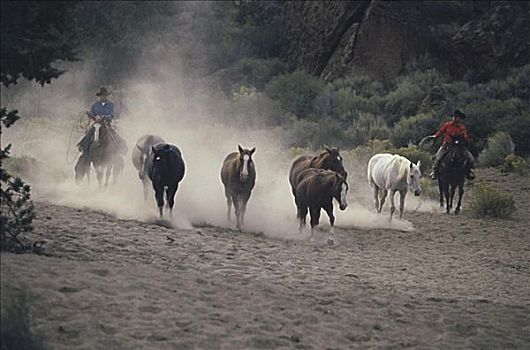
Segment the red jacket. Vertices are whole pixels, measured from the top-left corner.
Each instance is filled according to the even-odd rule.
[[[436,138],[440,137],[443,134],[445,134],[444,139],[444,144],[449,144],[453,142],[453,137],[460,135],[464,141],[468,141],[468,136],[466,128],[461,122],[456,123],[452,120],[443,124],[443,126],[436,132],[435,137]]]

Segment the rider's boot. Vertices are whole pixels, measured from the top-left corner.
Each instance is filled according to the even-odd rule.
[[[475,178],[474,168],[473,167],[469,167],[467,172],[466,177],[469,180],[474,180]]]
[[[430,178],[433,180],[437,180],[438,176],[438,169],[437,169],[438,167],[436,161],[433,165],[432,172],[431,170]]]

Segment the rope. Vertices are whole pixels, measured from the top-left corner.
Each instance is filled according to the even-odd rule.
[[[70,132],[66,155],[66,164],[70,166],[74,163],[81,152],[77,151],[72,157],[71,149],[72,141],[74,137],[74,133],[81,133],[85,131],[90,125],[90,120],[86,120],[83,112],[78,119],[74,121]]]

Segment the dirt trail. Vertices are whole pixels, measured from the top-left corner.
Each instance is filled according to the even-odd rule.
[[[483,178],[511,191],[517,199],[519,211],[513,220],[481,220],[435,213],[414,212],[406,214],[416,230],[407,232],[385,229],[366,230],[353,227],[339,227],[335,235],[336,246],[325,244],[327,233],[318,232],[316,242],[276,239],[257,233],[242,233],[226,228],[204,226],[187,230],[171,229],[152,223],[120,219],[102,212],[59,206],[44,202],[38,202],[34,238],[45,240],[48,256],[1,254],[2,288],[26,288],[31,294],[31,313],[34,329],[51,349],[346,349],[354,348],[477,349],[524,349],[530,347],[530,233],[528,222],[530,203],[530,185],[527,178],[503,177],[486,170],[480,174]]]

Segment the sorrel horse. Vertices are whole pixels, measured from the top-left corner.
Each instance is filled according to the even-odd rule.
[[[231,206],[234,205],[237,229],[241,229],[244,225],[244,217],[248,200],[254,187],[256,178],[256,171],[252,156],[255,152],[255,148],[250,149],[244,149],[238,144],[238,152],[233,152],[227,155],[223,162],[221,170],[221,180],[225,189],[225,194],[227,201],[227,220],[230,221],[231,217]]]

